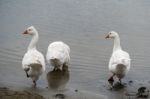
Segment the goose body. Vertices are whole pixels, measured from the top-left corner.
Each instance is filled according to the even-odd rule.
[[[122,50],[118,50],[114,52],[113,53],[110,59],[109,64],[109,69],[112,73],[116,74],[116,76],[120,79],[124,77],[130,69],[130,57],[128,53]]]
[[[126,51],[122,50],[121,46],[120,45],[120,40],[119,36],[117,32],[111,31],[106,37],[106,38],[110,38],[114,39],[114,45],[113,52],[110,58],[109,65],[109,71],[113,73],[113,74],[109,79],[108,81],[113,81],[113,77],[116,76],[119,80],[121,84],[121,79],[127,74],[130,69],[130,56]]]
[[[69,56],[70,52],[70,49],[68,45],[60,41],[55,41],[57,42],[54,42],[50,44],[49,44],[46,57],[48,63],[52,65],[54,68],[55,69],[60,69],[64,66],[62,65],[68,65],[70,60],[70,54]]]
[[[32,39],[28,47],[28,49],[23,58],[22,63],[22,67],[25,72],[28,78],[29,76],[32,80],[35,86],[36,86],[36,82],[39,78],[39,77],[45,70],[45,60],[43,54],[36,49],[36,43],[37,43],[39,38],[37,30],[32,26],[28,28],[27,29],[24,33],[25,34],[31,35],[32,37]]]

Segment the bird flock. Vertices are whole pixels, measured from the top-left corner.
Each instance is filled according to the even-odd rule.
[[[43,54],[36,49],[36,45],[39,39],[39,37],[38,32],[34,26],[30,26],[22,33],[25,35],[30,35],[32,38],[27,50],[27,51],[24,55],[23,59],[22,60],[22,67],[25,72],[27,78],[31,78],[33,82],[33,84],[36,88],[36,82],[39,78],[41,74],[45,71],[46,68],[45,63],[45,59]],[[120,43],[120,38],[117,32],[111,30],[105,38],[108,39],[113,39],[114,41],[114,45],[112,54],[109,61],[109,67],[108,65],[109,70],[112,74],[108,80],[108,82],[114,82],[114,77],[117,77],[120,84],[122,83],[121,81],[125,76],[128,72],[130,69],[130,62],[131,60],[129,55],[126,51],[122,50]],[[64,66],[68,66],[70,61],[70,48],[68,45],[61,41],[56,41],[49,44],[46,55],[46,60],[48,64],[54,67],[53,71],[60,69],[60,71],[63,67]]]

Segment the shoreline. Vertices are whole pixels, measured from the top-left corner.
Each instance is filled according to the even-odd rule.
[[[8,84],[1,84],[0,82],[0,98],[3,99],[13,99],[11,98],[16,99],[93,99],[91,98],[98,99],[108,99],[107,96],[101,95],[102,94],[97,94],[87,91],[81,90],[70,88],[71,89],[57,90],[52,90],[48,88],[43,88],[39,87],[35,88],[24,86],[25,87],[21,86],[19,86],[12,84],[14,85]]]

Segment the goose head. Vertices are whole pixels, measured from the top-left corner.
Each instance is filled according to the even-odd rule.
[[[23,33],[24,34],[34,35],[38,32],[37,31],[34,26],[31,26],[27,28]]]
[[[106,37],[104,38],[109,39],[107,38],[116,39],[114,38],[118,37],[118,33],[114,31],[110,31]]]

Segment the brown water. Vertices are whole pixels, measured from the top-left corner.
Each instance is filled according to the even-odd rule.
[[[108,70],[108,63],[111,53],[112,53],[113,43],[111,40],[105,40],[104,37],[110,30],[114,30],[120,33],[121,40],[121,44],[124,50],[128,51],[130,53],[132,60],[131,69],[127,76],[125,77],[124,82],[127,82],[131,80],[135,82],[149,82],[150,78],[150,45],[149,47],[150,42],[149,37],[150,39],[150,0],[1,0],[0,3],[0,83],[14,83],[21,86],[31,86],[31,81],[26,78],[21,66],[22,57],[26,51],[28,44],[31,38],[22,35],[22,32],[29,26],[34,25],[37,29],[39,31],[40,39],[37,45],[38,50],[42,52],[45,56],[48,44],[54,41],[63,41],[69,45],[71,49],[71,62],[69,68],[69,78],[67,82],[67,88],[73,88],[77,89],[86,90],[90,92],[103,94],[115,99],[119,99],[123,96],[124,92],[130,89],[130,87],[127,87],[119,91],[112,91],[108,90],[109,84],[108,86],[107,80],[110,74]],[[47,83],[46,76],[49,71],[48,65],[46,73],[41,76],[37,83],[41,87],[45,88],[48,84]]]

